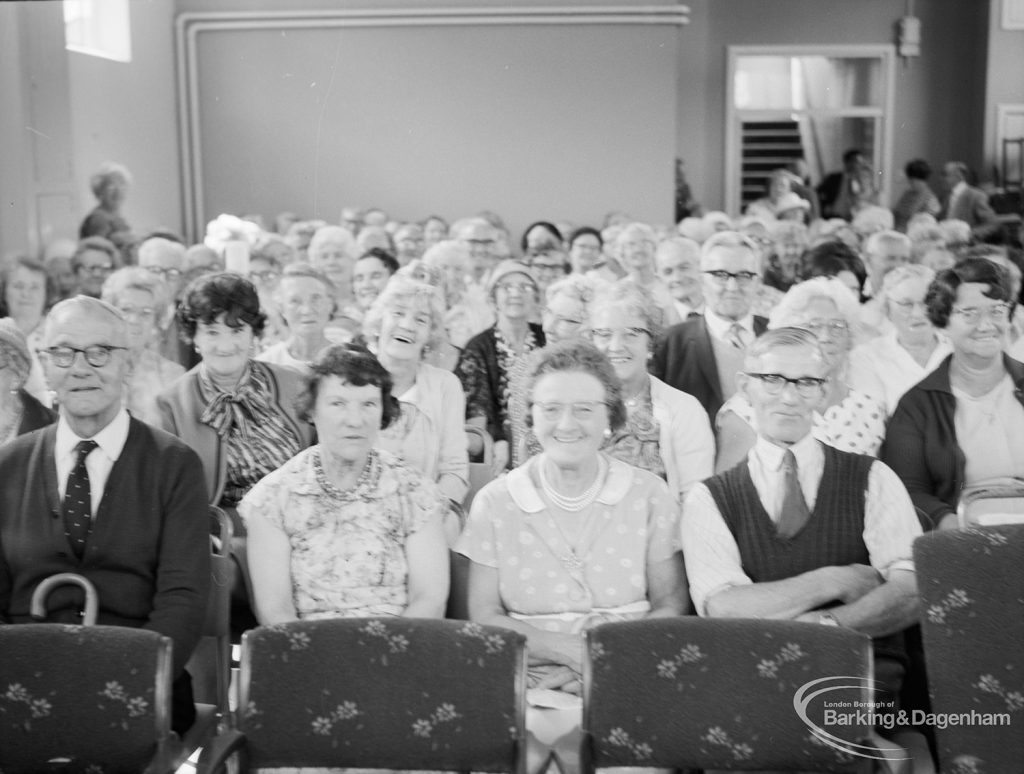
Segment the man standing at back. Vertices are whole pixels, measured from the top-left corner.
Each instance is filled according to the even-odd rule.
[[[84,575],[97,589],[99,600],[98,624],[146,628],[173,639],[173,729],[183,734],[195,718],[190,679],[184,667],[200,636],[209,592],[210,572],[207,497],[202,466],[195,452],[170,435],[129,416],[122,403],[128,368],[125,320],[116,309],[96,299],[78,296],[54,306],[46,322],[44,368],[60,409],[58,423],[0,446],[0,623],[31,623],[29,610],[32,593],[43,579],[63,571]],[[76,624],[83,605],[80,589],[64,586],[49,595],[47,621]]]
[[[968,168],[963,162],[951,161],[944,165],[943,177],[948,190],[943,203],[941,220],[962,220],[970,226],[972,237],[977,241],[983,241],[1000,229],[998,216],[989,204],[988,196],[980,189],[968,184]]]
[[[746,347],[767,328],[767,320],[750,312],[761,282],[761,257],[759,249],[753,241],[737,232],[723,231],[712,236],[702,246],[700,263],[705,309],[703,315],[689,319],[668,329],[656,346],[650,369],[653,375],[672,386],[696,397],[706,410],[713,427],[717,413],[723,402],[735,392],[735,375],[741,368]]]

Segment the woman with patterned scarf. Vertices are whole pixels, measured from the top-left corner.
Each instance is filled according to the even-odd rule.
[[[294,404],[304,385],[301,375],[288,368],[254,360],[254,341],[262,331],[267,317],[260,309],[257,291],[247,279],[229,272],[200,276],[186,289],[178,313],[181,331],[194,346],[202,361],[156,398],[161,426],[190,445],[202,459],[212,503],[228,511],[236,528],[231,551],[245,576],[245,529],[237,514],[237,504],[254,484],[312,443],[313,428],[297,415]],[[235,583],[236,600],[246,591],[243,584]]]

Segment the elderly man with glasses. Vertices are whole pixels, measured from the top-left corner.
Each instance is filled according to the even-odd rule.
[[[196,453],[173,436],[130,416],[123,406],[125,381],[129,371],[127,326],[121,312],[101,300],[80,296],[58,303],[47,318],[44,353],[46,376],[61,409],[57,423],[17,438],[0,449],[0,625],[33,622],[29,602],[38,584],[51,575],[70,571],[84,576],[98,589],[98,624],[144,628],[171,638],[173,645],[172,727],[180,734],[190,727],[195,717],[190,678],[184,667],[200,637],[209,593],[210,576],[207,496],[201,463]],[[55,623],[78,623],[84,600],[79,588],[63,587],[50,595],[46,620]]]
[[[653,375],[675,388],[691,394],[699,400],[713,425],[718,409],[735,391],[735,374],[741,369],[745,348],[767,328],[767,319],[753,314],[752,307],[761,284],[761,255],[759,247],[747,237],[736,232],[724,231],[711,237],[702,245],[700,264],[705,309],[703,314],[670,327],[656,345],[650,371]]]
[[[813,415],[826,395],[828,364],[814,333],[800,328],[778,328],[766,333],[749,347],[736,383],[754,409],[758,438],[746,458],[734,467],[695,486],[684,503],[681,537],[691,594],[699,616],[790,619],[855,630],[874,638],[876,687],[888,693],[878,696],[895,716],[900,708],[894,704],[908,667],[902,632],[917,621],[918,597],[912,554],[913,539],[923,534],[908,493],[894,471],[873,457],[842,451],[816,440],[812,433]]]

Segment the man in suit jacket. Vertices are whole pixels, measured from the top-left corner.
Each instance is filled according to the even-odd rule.
[[[45,370],[60,407],[57,424],[26,434],[0,448],[0,624],[32,622],[29,611],[32,592],[45,577],[62,572],[75,572],[88,578],[99,592],[98,624],[147,628],[172,639],[174,672],[172,728],[182,734],[195,718],[190,679],[184,667],[200,636],[209,592],[210,573],[207,495],[201,463],[195,452],[173,436],[130,417],[121,402],[128,369],[125,320],[116,309],[96,299],[80,296],[56,304],[46,322]],[[78,587],[59,587],[49,597],[47,621],[76,624],[83,600]]]
[[[751,309],[761,284],[761,255],[758,246],[747,237],[736,232],[725,231],[715,234],[703,244],[700,261],[705,309],[701,316],[689,319],[668,329],[656,345],[650,369],[653,375],[672,386],[696,397],[708,413],[713,427],[720,406],[735,390],[735,375],[741,369],[745,348],[768,327],[766,319],[752,314]]]
[[[945,163],[943,176],[948,188],[948,192],[943,203],[942,220],[962,220],[970,226],[973,238],[977,241],[981,241],[998,232],[1001,226],[997,215],[990,205],[986,194],[978,188],[967,185],[968,169],[964,163],[955,161]]]

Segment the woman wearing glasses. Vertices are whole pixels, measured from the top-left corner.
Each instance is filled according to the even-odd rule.
[[[321,352],[331,344],[324,332],[335,309],[335,287],[324,273],[305,263],[296,263],[287,266],[273,293],[274,304],[283,320],[284,336],[282,340],[266,348],[256,359],[261,361],[290,367],[304,375],[308,374],[311,366]]]
[[[472,621],[507,627],[527,635],[530,662],[527,725],[529,736],[527,769],[536,772],[553,748],[570,771],[578,769],[581,675],[584,630],[606,621],[681,615],[689,609],[685,575],[677,538],[678,508],[663,480],[600,452],[601,446],[624,425],[627,415],[618,378],[608,359],[586,342],[570,341],[549,346],[533,361],[526,383],[529,423],[544,451],[481,490],[473,501],[470,517],[455,549],[470,558],[469,608]]]
[[[849,384],[855,389],[871,396],[881,403],[889,417],[904,393],[936,368],[951,352],[948,342],[929,320],[925,300],[926,292],[935,275],[934,270],[919,264],[907,264],[896,268],[885,275],[880,295],[881,308],[893,327],[892,332],[871,339],[855,348],[850,355]]]
[[[131,414],[145,422],[159,426],[159,414],[156,404],[157,395],[186,372],[183,366],[162,356],[159,351],[159,332],[166,327],[173,312],[172,301],[166,284],[158,275],[139,267],[126,267],[116,271],[104,282],[100,298],[115,307],[123,314],[127,324],[128,360],[130,364],[130,374],[125,392],[126,406]]]
[[[793,286],[786,294],[769,319],[769,328],[796,327],[811,331],[818,337],[829,368],[826,381],[823,385],[801,384],[791,385],[768,374],[747,374],[759,379],[767,390],[783,391],[792,387],[803,397],[820,396],[820,404],[814,415],[813,436],[820,441],[845,451],[875,456],[885,434],[885,413],[881,405],[871,397],[851,388],[847,381],[848,356],[859,327],[859,305],[852,291],[835,278],[818,277]],[[738,392],[723,405],[716,420],[719,448],[716,471],[721,472],[743,461],[756,439],[753,411],[746,397]]]
[[[902,397],[890,421],[880,457],[900,476],[911,496],[925,529],[956,527],[956,510],[962,490],[992,479],[1021,476],[1024,469],[1024,365],[1004,354],[1005,341],[1013,310],[1011,283],[1007,270],[986,259],[968,259],[938,274],[929,286],[925,299],[929,320],[947,336],[953,351],[938,367]]]
[[[656,474],[668,483],[671,492],[679,503],[694,484],[710,476],[713,472],[715,444],[707,414],[697,399],[666,384],[648,373],[647,366],[655,343],[662,329],[660,310],[646,291],[633,283],[620,282],[601,291],[589,308],[590,337],[595,346],[608,357],[622,385],[622,394],[627,413],[624,425],[613,431],[603,446],[603,451],[613,457]]]

